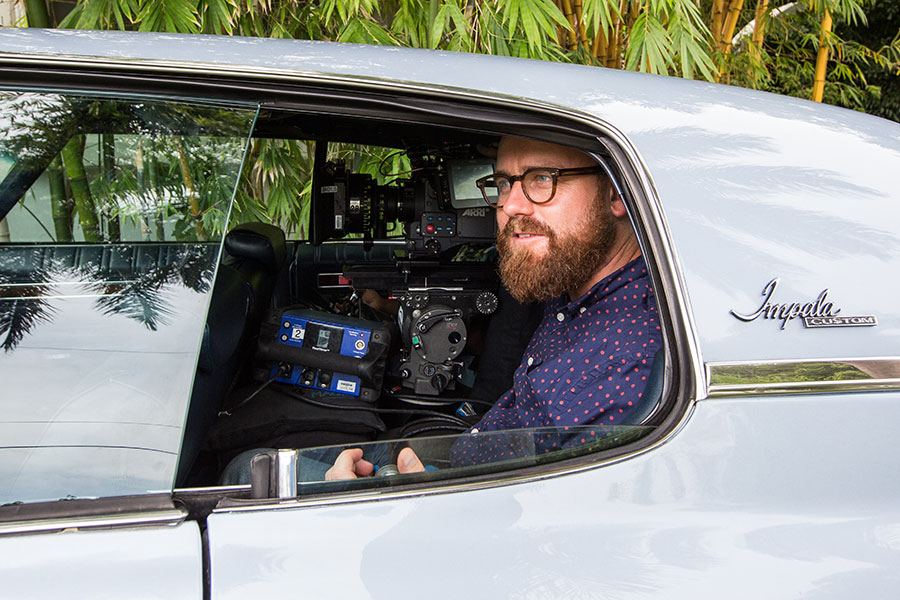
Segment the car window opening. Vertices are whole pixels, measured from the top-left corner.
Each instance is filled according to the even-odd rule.
[[[506,472],[630,444],[654,428],[642,425],[656,409],[662,392],[663,353],[653,360],[660,341],[655,301],[650,289],[655,341],[642,357],[623,405],[597,384],[597,360],[557,382],[581,397],[577,409],[587,415],[583,420],[564,414],[561,427],[538,419],[492,425],[491,431],[478,431],[484,416],[515,383],[528,343],[546,315],[544,302],[518,302],[497,275],[496,217],[475,182],[496,170],[498,135],[473,136],[472,141],[444,140],[429,132],[397,149],[349,142],[354,139],[285,141],[277,138],[258,139],[260,146],[294,147],[303,161],[302,181],[293,181],[294,193],[310,206],[300,219],[278,227],[261,223],[235,224],[227,235],[207,324],[209,340],[201,354],[176,484],[180,487],[253,484],[253,497],[287,497]],[[366,476],[354,481],[325,481],[342,451],[359,448]],[[398,464],[409,447],[421,463],[421,472],[405,474]],[[236,289],[248,293],[249,310],[239,316],[233,313]],[[227,348],[211,343],[224,329],[234,346]],[[547,385],[537,393],[556,394],[557,388]],[[644,268],[640,258],[625,271]],[[582,389],[596,385],[598,398]],[[601,177],[615,176],[606,164]],[[284,472],[294,473],[285,487]]]

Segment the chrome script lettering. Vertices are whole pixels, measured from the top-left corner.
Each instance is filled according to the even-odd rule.
[[[835,309],[832,302],[827,301],[827,289],[821,291],[814,302],[773,303],[772,299],[780,279],[774,278],[764,286],[762,293],[764,300],[757,310],[748,314],[740,313],[732,309],[731,314],[742,321],[749,322],[761,317],[765,319],[774,319],[781,320],[781,327],[782,331],[788,322],[799,317],[807,318],[826,318],[835,317],[842,309]]]

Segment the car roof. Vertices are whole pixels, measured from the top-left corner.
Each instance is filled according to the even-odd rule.
[[[51,29],[1,28],[0,33],[0,54],[37,57],[60,62],[75,60],[164,67],[187,66],[199,73],[220,69],[247,75],[327,75],[392,81],[493,93],[542,101],[603,116],[599,108],[617,105],[623,98],[646,107],[687,107],[714,102],[773,108],[765,102],[769,95],[738,88],[620,70],[526,59],[456,52],[318,41],[189,34]],[[815,112],[822,106],[777,96],[779,106],[801,107]]]

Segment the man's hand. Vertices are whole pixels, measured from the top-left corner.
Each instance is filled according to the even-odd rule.
[[[398,301],[385,298],[375,291],[367,288],[362,294],[361,301],[375,310],[396,319],[400,305]]]
[[[363,450],[359,447],[342,451],[335,461],[334,465],[325,473],[325,477],[326,481],[353,479],[360,477],[366,477],[372,475],[374,468],[371,462],[363,459]]]
[[[400,474],[421,472],[425,471],[424,465],[412,449],[413,448],[406,447],[398,453],[397,464],[398,470]]]
[[[375,470],[371,462],[363,459],[363,449],[357,448],[344,450],[337,458],[334,464],[325,474],[326,481],[345,480],[371,476]],[[421,461],[411,448],[407,447],[400,451],[397,460],[397,467],[400,474],[422,472],[426,470]]]

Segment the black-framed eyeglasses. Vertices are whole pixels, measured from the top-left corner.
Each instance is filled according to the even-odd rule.
[[[525,197],[534,204],[543,204],[549,202],[554,197],[559,177],[581,175],[605,173],[604,169],[598,166],[560,169],[545,167],[538,167],[530,168],[520,175],[513,176],[494,173],[476,180],[476,184],[482,192],[485,202],[490,206],[495,208],[502,207],[508,198],[515,182],[521,182]]]

